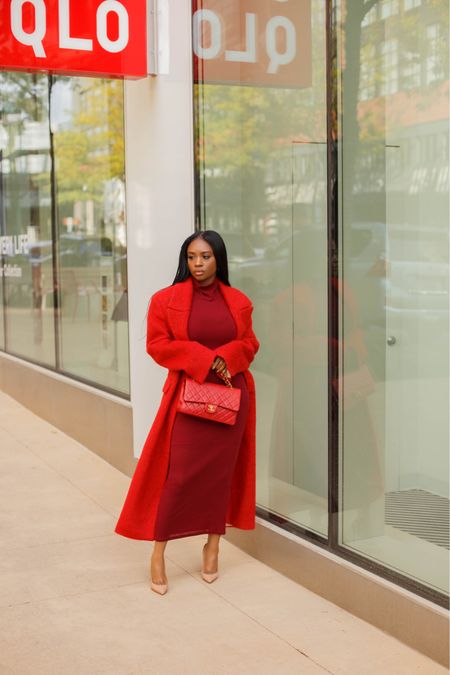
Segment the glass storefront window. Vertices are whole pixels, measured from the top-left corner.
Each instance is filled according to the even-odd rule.
[[[422,3],[404,3],[409,15],[397,14],[388,21],[374,23],[362,30],[364,9],[346,12],[342,2],[338,19],[340,83],[338,100],[340,197],[341,296],[341,385],[340,510],[340,543],[346,548],[442,592],[448,593],[449,407],[449,90],[448,38],[449,7],[447,2]],[[359,72],[366,73],[368,68],[374,69],[379,95],[367,96],[357,86]],[[365,62],[371,44],[376,51],[369,67]],[[352,310],[346,309],[345,294],[352,298]],[[381,3],[381,18],[385,18],[387,3]]]
[[[0,121],[1,181],[0,245],[1,263],[0,287],[3,310],[0,323],[0,349],[125,395],[129,393],[127,273],[125,206],[124,155],[123,87],[122,81],[88,78],[50,77],[44,74],[0,73],[1,97]]]
[[[221,231],[229,250],[231,281],[253,299],[255,330],[262,344],[252,368],[258,391],[257,440],[257,500],[260,515],[316,540],[320,538],[340,554],[439,601],[448,593],[449,412],[449,8],[447,2],[336,0],[329,5],[329,51],[326,47],[326,3],[298,1],[277,5],[275,24],[271,24],[272,3],[236,0],[225,10],[217,0],[208,0],[206,14],[194,4],[194,74],[198,226]],[[294,31],[309,24],[312,38],[297,40],[305,48],[294,70],[295,51],[280,26],[290,24]],[[273,54],[282,55],[288,66],[272,64]],[[267,37],[276,23],[276,36]],[[326,82],[327,57],[330,81]]]
[[[195,90],[197,143],[196,155],[198,182],[199,226],[221,232],[228,247],[231,283],[250,295],[255,306],[254,325],[262,346],[252,367],[259,393],[257,504],[291,523],[326,536],[328,529],[327,478],[328,471],[327,388],[327,195],[325,3],[318,1],[290,3],[288,21],[270,18],[275,11],[271,2],[246,3],[234,2],[225,10],[221,3],[209,3],[211,12],[204,21],[198,11],[194,15],[194,52],[199,60]],[[229,60],[244,58],[246,28],[254,22],[260,32],[254,40],[259,46],[257,67],[239,64],[226,75],[227,65],[218,67],[207,48],[211,39],[223,39]],[[294,60],[292,33],[296,31],[299,56],[290,69],[291,80],[280,66],[270,80],[273,69],[261,45],[272,54],[288,52]]]
[[[12,353],[49,366],[55,367],[55,339],[53,301],[53,260],[51,194],[51,162],[49,136],[48,79],[42,74],[0,73],[1,103],[0,131],[2,147],[0,185],[2,197],[1,232],[1,265],[3,285],[2,296],[6,320],[6,332],[3,346]]]
[[[129,391],[128,344],[128,323],[124,163],[123,122],[123,86],[121,81],[81,78],[57,78],[52,85],[51,98],[51,112],[55,162],[58,227],[61,368],[65,371],[125,393]]]

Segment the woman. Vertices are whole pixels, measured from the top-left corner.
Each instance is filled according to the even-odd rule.
[[[148,313],[147,330],[147,351],[157,363],[169,369],[160,406],[139,460],[115,532],[127,537],[155,541],[151,561],[151,589],[163,595],[168,587],[164,561],[164,552],[168,540],[192,535],[209,534],[203,549],[202,579],[210,583],[218,577],[219,542],[227,524],[243,529],[255,529],[255,393],[254,380],[248,368],[259,348],[259,343],[252,329],[252,304],[247,295],[229,285],[227,255],[224,241],[218,233],[209,230],[188,236],[181,248],[178,268],[173,284],[152,295]],[[240,407],[235,425],[228,425],[187,415],[176,411],[181,386],[186,375],[199,382],[224,383],[220,377],[224,374],[230,377],[232,385],[241,389]]]

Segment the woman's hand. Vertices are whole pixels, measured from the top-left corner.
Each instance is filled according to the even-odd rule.
[[[231,376],[227,368],[226,363],[222,357],[219,356],[215,357],[215,358],[211,368],[213,370],[217,373],[226,375],[227,377],[231,377]]]

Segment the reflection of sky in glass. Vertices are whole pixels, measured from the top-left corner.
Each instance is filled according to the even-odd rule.
[[[8,144],[8,133],[4,126],[0,123],[0,150],[3,150],[2,151],[6,149]]]
[[[73,116],[73,84],[71,80],[57,80],[52,87],[51,110],[51,117],[52,129],[54,132],[59,131],[63,128],[71,124]]]
[[[15,141],[15,149],[27,150],[32,151],[44,149],[45,150],[49,149],[48,126],[46,122],[42,122],[26,121],[24,124],[20,134],[17,134]]]

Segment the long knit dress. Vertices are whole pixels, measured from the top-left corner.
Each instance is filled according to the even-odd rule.
[[[231,379],[232,385],[241,389],[241,402],[235,425],[227,425],[181,413],[176,413],[171,439],[169,466],[159,503],[155,526],[155,540],[162,541],[205,533],[226,534],[226,514],[234,468],[238,455],[249,409],[249,395],[243,373],[237,373]],[[216,279],[211,284],[202,287],[197,280],[193,278],[193,295],[188,327],[189,338],[221,353],[217,348],[236,338],[236,326]],[[222,380],[211,369],[205,381],[223,384]]]

